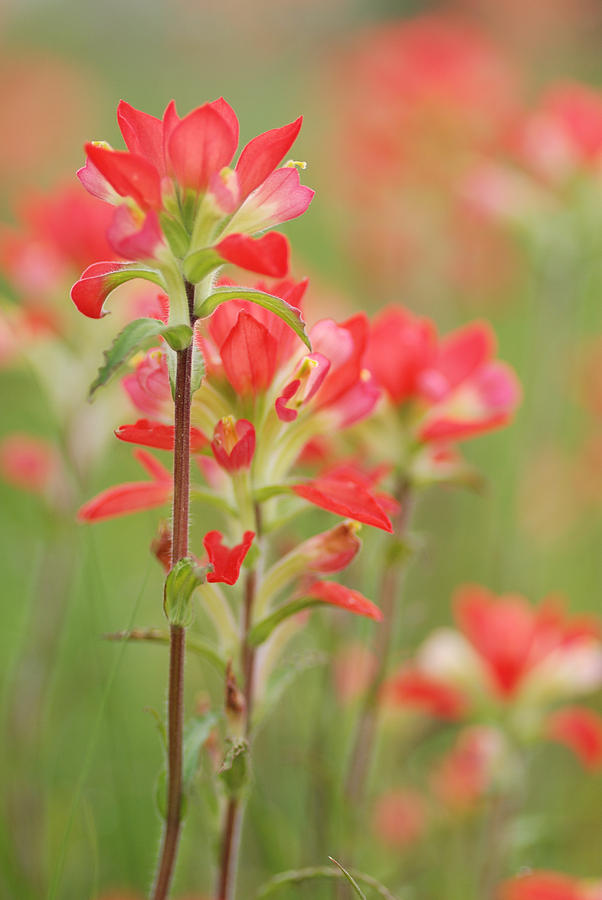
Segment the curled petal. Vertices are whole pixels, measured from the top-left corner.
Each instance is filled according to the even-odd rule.
[[[381,622],[383,617],[381,610],[373,603],[358,591],[354,590],[335,582],[317,581],[312,585],[310,589],[304,592],[304,596],[324,603],[342,608],[354,614],[363,616]]]
[[[574,706],[556,711],[548,717],[546,725],[546,733],[549,738],[564,744],[571,749],[588,769],[598,769],[602,764],[602,718],[594,711],[584,707]]]
[[[258,136],[249,142],[242,151],[236,167],[243,199],[262,183],[282,160],[296,139],[302,124],[302,116],[293,122],[282,127],[270,130]]]
[[[277,232],[270,232],[260,237],[255,239],[246,234],[231,234],[218,243],[215,248],[222,258],[229,262],[249,271],[276,278],[283,278],[288,273],[290,250],[289,243],[285,236]]]
[[[90,318],[100,318],[104,315],[103,306],[105,299],[115,288],[129,280],[139,277],[163,286],[163,280],[159,272],[152,269],[140,266],[135,263],[108,261],[94,263],[86,268],[79,279],[72,287],[70,296],[79,311]]]
[[[90,161],[120,196],[132,198],[139,207],[144,210],[161,208],[161,182],[159,174],[155,166],[142,156],[125,151],[117,151],[88,142],[85,147],[87,155]]]
[[[231,549],[223,546],[223,535],[218,531],[211,531],[205,535],[203,543],[210,562],[213,567],[213,571],[208,573],[207,581],[212,583],[219,582],[234,585],[238,579],[241,566],[255,536],[254,532],[246,531],[243,536],[242,541]]]
[[[378,527],[390,533],[394,530],[392,525],[381,505],[370,490],[359,480],[352,477],[331,477],[325,476],[303,483],[294,485],[292,489],[297,495],[322,508],[354,520]]]
[[[206,189],[212,175],[228,165],[235,151],[237,143],[237,136],[233,130],[232,123],[211,104],[205,104],[184,117],[175,127],[168,142],[169,159],[175,176],[180,185],[198,192]]]
[[[125,442],[131,443],[158,449],[173,451],[174,447],[174,426],[146,419],[139,419],[133,424],[123,424],[115,430],[116,437]],[[197,452],[207,445],[207,440],[201,431],[195,427],[190,428],[190,452]]]

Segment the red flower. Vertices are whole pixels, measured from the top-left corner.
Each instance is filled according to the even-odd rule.
[[[243,468],[249,468],[251,464],[255,450],[256,439],[254,426],[247,419],[241,419],[235,422],[234,417],[230,416],[220,420],[215,428],[211,447],[214,456],[219,465],[231,474]]]
[[[35,493],[42,494],[48,490],[56,476],[58,471],[58,462],[54,448],[47,441],[24,434],[11,434],[4,437],[0,442],[0,473],[4,480],[18,488]]]
[[[467,708],[467,702],[463,693],[455,687],[425,673],[416,668],[404,667],[397,674],[386,681],[383,687],[382,694],[384,702],[397,706],[414,707],[437,718],[455,720],[463,716]]]
[[[527,115],[517,130],[514,141],[519,157],[539,176],[554,183],[565,180],[580,169],[589,169],[595,172],[602,158],[602,97],[599,91],[579,83],[566,82],[553,86],[542,98],[537,109]]]
[[[366,365],[370,369],[393,403],[400,404],[406,400],[415,398],[419,392],[419,378],[424,369],[429,366],[434,357],[436,349],[436,333],[434,323],[427,319],[415,317],[411,312],[400,306],[390,306],[377,315],[372,324],[366,358]]]
[[[354,614],[364,616],[379,622],[383,619],[382,613],[379,608],[359,592],[335,582],[316,581],[307,590],[303,590],[303,596],[317,600],[324,603],[342,608]]]
[[[573,706],[556,711],[549,716],[546,723],[546,733],[549,738],[564,744],[572,750],[579,758],[587,769],[598,769],[602,764],[602,718],[592,710],[584,707]]]
[[[242,564],[255,536],[253,531],[245,531],[241,542],[230,549],[223,545],[223,535],[218,531],[211,531],[206,534],[203,541],[210,563],[214,569],[207,574],[207,581],[212,583],[221,582],[232,585],[237,582]]]
[[[568,618],[556,604],[548,602],[535,609],[520,595],[504,595],[498,598],[484,588],[472,584],[459,590],[455,598],[455,614],[460,627],[480,657],[491,678],[494,689],[503,698],[509,699],[515,695],[531,670],[555,652],[577,645],[590,643],[597,632],[597,624],[583,617]]]
[[[322,508],[351,519],[371,525],[392,533],[393,527],[381,504],[372,491],[366,487],[363,480],[348,472],[337,476],[336,473],[319,477],[313,480],[294,485],[292,489],[297,495]]]
[[[173,481],[171,473],[155,458],[143,450],[138,450],[133,453],[136,458],[152,477],[151,481],[125,483],[107,489],[83,505],[78,512],[78,521],[98,521],[163,505],[170,499],[173,489]]]
[[[474,726],[461,732],[454,745],[437,766],[432,776],[432,784],[437,797],[447,806],[459,812],[471,810],[485,794],[493,781],[495,761],[503,746],[501,735],[493,729],[485,726]]]
[[[377,799],[373,812],[373,830],[382,843],[392,849],[402,850],[419,840],[425,831],[427,822],[427,811],[424,799],[418,792],[408,789],[400,789],[383,795]]]
[[[367,356],[367,364],[394,404],[413,403],[416,411],[418,437],[422,441],[457,441],[501,426],[508,422],[519,401],[520,391],[516,376],[510,368],[494,359],[495,339],[490,327],[484,323],[472,323],[439,340],[433,324],[425,319],[418,319],[401,307],[391,307],[378,316],[372,327]]]
[[[163,450],[174,451],[174,426],[146,419],[139,419],[133,424],[124,424],[115,429],[115,435],[122,441]],[[199,429],[191,426],[190,433],[190,452],[198,452],[208,443],[206,438]]]
[[[177,252],[181,257],[207,250],[209,271],[226,261],[263,274],[282,278],[288,270],[289,248],[285,236],[270,233],[254,240],[251,236],[304,213],[315,192],[300,184],[297,167],[276,168],[295,140],[301,125],[301,119],[253,139],[243,150],[234,170],[229,168],[238,143],[238,121],[232,108],[222,98],[197,108],[180,120],[172,100],[161,120],[137,110],[122,101],[118,109],[118,120],[128,151],[118,151],[98,142],[86,144],[87,163],[77,174],[89,193],[117,206],[107,238],[116,253],[129,259],[151,261],[157,266],[160,282],[162,265],[170,265],[169,254]],[[100,317],[104,298],[119,282],[107,278],[109,271],[105,262],[103,271],[85,273],[86,287],[75,285],[71,296],[81,312],[92,317]],[[181,223],[181,201],[187,199],[194,222]],[[89,284],[92,274],[104,276],[104,280]],[[166,242],[161,226],[168,228]],[[93,285],[97,295],[90,299]]]
[[[152,419],[159,418],[165,418],[169,420],[173,419],[173,401],[170,387],[167,360],[164,352],[157,347],[147,352],[137,365],[133,373],[126,375],[122,380],[122,384],[130,399],[137,409]]]
[[[348,566],[361,548],[361,541],[357,536],[358,526],[352,522],[343,522],[329,530],[313,536],[297,546],[292,553],[296,556],[302,557],[307,570],[314,572],[327,573],[337,572]]]
[[[499,900],[587,900],[588,893],[584,885],[578,880],[557,872],[541,870],[522,875],[505,882],[499,890]]]

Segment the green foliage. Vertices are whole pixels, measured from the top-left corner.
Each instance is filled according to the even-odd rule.
[[[249,746],[246,740],[240,739],[228,742],[227,750],[221,767],[219,771],[219,776],[224,784],[229,795],[232,796],[238,796],[242,791],[248,782],[250,770],[249,755]]]
[[[186,325],[167,326],[159,320],[152,318],[139,318],[127,324],[116,337],[111,345],[104,353],[105,358],[96,378],[90,387],[89,392],[91,398],[100,387],[104,387],[126,362],[139,350],[148,346],[159,337],[163,337],[174,350],[181,350],[188,346],[192,338],[192,329]]]

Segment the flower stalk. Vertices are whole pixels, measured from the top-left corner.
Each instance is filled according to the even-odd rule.
[[[186,632],[182,625],[172,624],[170,628],[169,682],[168,691],[167,801],[165,823],[158,871],[151,895],[152,900],[165,900],[168,896],[176,859],[181,827],[182,789],[183,703],[185,646]],[[190,431],[192,348],[191,344],[185,349],[177,352],[174,424],[174,463],[173,468],[174,484],[172,525],[173,529],[171,565],[188,556],[189,507],[190,501]],[[194,326],[194,285],[185,282],[189,310],[190,324]]]
[[[383,617],[380,627],[376,630],[373,649],[375,658],[378,662],[378,668],[365,695],[358,720],[346,778],[345,793],[352,803],[361,803],[364,797],[371,764],[378,725],[379,695],[387,670],[400,600],[399,595],[407,558],[394,557],[385,563],[382,575],[380,595],[380,607]],[[408,480],[400,478],[394,495],[400,504],[399,514],[393,521],[395,534],[398,540],[403,540],[407,533],[412,511],[413,501],[412,489]]]

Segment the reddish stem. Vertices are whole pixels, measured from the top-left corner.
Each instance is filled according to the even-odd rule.
[[[158,872],[151,895],[152,900],[164,900],[168,897],[176,859],[181,827],[182,787],[183,703],[185,644],[185,628],[178,625],[170,625],[170,642],[168,706],[167,789],[167,806]],[[190,422],[191,398],[192,345],[177,353],[174,425],[174,463],[173,527],[171,566],[188,555],[188,542],[190,487]],[[194,324],[194,286],[186,282],[191,324]]]

